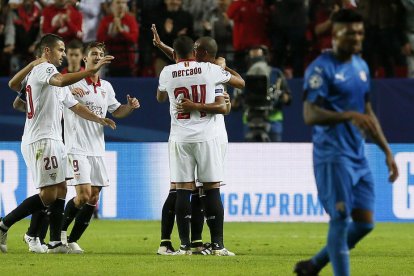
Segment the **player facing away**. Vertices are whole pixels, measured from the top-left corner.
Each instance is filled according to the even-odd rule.
[[[333,17],[333,51],[323,53],[314,61],[310,64],[305,73],[304,92],[304,120],[306,124],[313,125],[313,164],[319,199],[330,218],[327,239],[327,245],[318,253],[309,260],[298,262],[293,271],[298,275],[317,275],[322,268],[330,261],[335,275],[345,276],[350,274],[349,249],[354,248],[356,244],[374,228],[374,187],[373,178],[364,153],[365,136],[369,138],[377,144],[385,154],[385,159],[389,172],[389,181],[394,182],[398,176],[398,170],[391,151],[371,106],[369,98],[370,83],[368,67],[364,60],[359,56],[364,36],[364,28],[361,16],[352,10],[340,10]]]
[[[77,242],[80,238],[88,226],[98,201],[101,188],[109,185],[109,181],[104,158],[105,156],[105,144],[103,127],[97,123],[86,120],[67,110],[64,111],[65,129],[65,145],[68,153],[69,159],[73,166],[75,176],[73,180],[68,181],[68,185],[73,185],[76,190],[76,196],[68,201],[65,209],[62,230],[62,242],[67,243],[70,249],[70,253],[83,253],[83,251]],[[86,106],[99,117],[105,117],[108,111],[116,118],[124,118],[140,107],[139,101],[135,98],[131,97],[127,94],[127,103],[122,105],[117,101],[113,87],[109,82],[99,78],[99,70],[95,74],[69,86],[75,95],[75,99]],[[86,46],[83,59],[87,69],[94,66],[102,60],[105,56],[105,44],[98,42],[91,42]],[[74,225],[68,238],[67,236],[67,229],[74,219],[75,221]]]
[[[175,253],[179,255],[186,255],[191,254],[189,233],[190,229],[191,210],[190,199],[191,191],[195,185],[195,168],[199,179],[203,183],[206,190],[206,213],[210,221],[210,232],[213,244],[213,253],[217,255],[234,255],[224,248],[223,233],[224,212],[220,196],[219,186],[223,174],[220,144],[218,139],[216,118],[212,113],[219,113],[224,114],[227,110],[222,92],[216,94],[215,88],[217,84],[228,82],[239,87],[244,87],[244,81],[240,78],[236,78],[215,64],[205,63],[199,63],[194,60],[192,40],[184,35],[174,40],[174,57],[177,64],[164,67],[160,75],[157,99],[161,103],[169,99],[170,104],[171,128],[169,143],[170,171],[171,182],[176,184],[177,190],[177,196],[175,209],[176,213],[178,230],[181,242],[180,250]],[[189,100],[193,101],[194,111],[184,112],[179,112],[178,109],[183,109],[182,104]]]
[[[66,193],[66,185],[65,178],[69,175],[66,152],[62,141],[61,130],[61,119],[64,106],[70,109],[74,112],[87,119],[115,128],[115,123],[110,119],[98,117],[76,101],[67,89],[60,88],[67,86],[95,73],[105,64],[109,63],[114,58],[109,55],[93,67],[86,71],[62,75],[56,69],[62,62],[65,55],[65,45],[61,37],[51,34],[46,34],[40,41],[41,56],[48,61],[33,67],[27,78],[26,86],[27,104],[27,114],[21,148],[26,164],[32,173],[34,183],[40,192],[26,199],[15,209],[0,220],[0,252],[7,252],[7,232],[12,225],[29,215],[49,207],[50,213],[50,240],[48,253],[67,253],[69,249],[61,244],[60,237],[61,225]]]
[[[204,222],[204,206],[203,202],[204,196],[200,197],[199,191],[203,192],[202,186],[198,189],[193,189],[191,196],[191,249],[193,254],[207,254],[211,251],[203,245],[202,238],[202,233]],[[170,255],[174,253],[174,249],[171,242],[171,235],[175,220],[176,187],[175,183],[171,183],[169,193],[162,208],[161,231],[161,242],[157,254],[162,255]],[[194,45],[195,55],[196,62],[204,62],[217,63],[216,57],[217,51],[217,44],[213,38],[209,37],[202,37],[197,40]],[[228,140],[224,120],[223,114],[215,114],[218,125],[219,138],[222,149],[223,165],[227,149]],[[173,49],[162,42],[158,35],[155,25],[152,25],[152,31],[154,36],[153,40],[153,44],[166,54],[171,59],[173,59]],[[223,90],[227,110],[225,114],[230,113],[231,107],[229,95],[225,91],[225,87],[221,84],[216,87],[218,91]],[[236,77],[240,78],[239,74],[229,68],[225,68]]]

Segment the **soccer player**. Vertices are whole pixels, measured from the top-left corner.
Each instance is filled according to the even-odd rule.
[[[330,218],[327,239],[327,245],[318,253],[309,260],[298,262],[293,271],[298,275],[317,275],[322,268],[330,261],[333,267],[334,275],[350,275],[349,249],[354,248],[356,244],[374,228],[374,187],[373,178],[364,153],[364,141],[367,136],[376,143],[385,154],[385,159],[389,172],[389,181],[394,182],[398,176],[398,170],[391,151],[372,108],[369,98],[370,83],[368,67],[364,60],[359,56],[364,36],[364,29],[362,17],[353,10],[340,10],[333,17],[333,51],[322,53],[306,70],[304,86],[304,120],[306,124],[313,125],[313,164],[319,199]]]
[[[170,255],[174,253],[174,249],[171,242],[171,235],[175,219],[176,185],[171,182],[169,194],[163,206],[161,224],[161,242],[157,254],[162,255]],[[191,211],[192,215],[191,222],[191,249],[194,254],[204,254],[210,252],[203,245],[201,236],[204,222],[203,204],[202,204],[199,191],[202,193],[202,185],[200,188],[192,191],[191,200]],[[202,37],[195,42],[194,46],[196,62],[204,62],[217,63],[220,59],[216,60],[217,48],[217,44],[213,38],[209,37]],[[227,149],[228,140],[224,120],[223,114],[216,114],[217,123],[219,124],[218,129],[220,133],[219,136],[222,147],[223,165]],[[153,40],[153,44],[166,54],[171,59],[173,59],[173,49],[162,42],[158,35],[155,25],[152,25],[152,31],[154,36]],[[227,110],[225,114],[229,113],[231,109],[230,98],[226,91],[224,86],[220,84],[216,89],[218,91],[222,90],[226,104]],[[234,71],[228,68],[228,71],[238,77],[241,77]]]
[[[51,34],[47,34],[40,40],[40,47],[43,57],[48,61],[33,67],[27,78],[26,86],[27,104],[27,114],[24,132],[22,139],[22,153],[26,163],[33,175],[34,183],[41,192],[26,199],[14,210],[0,220],[0,251],[7,252],[7,233],[11,226],[23,218],[40,210],[44,210],[50,206],[50,228],[51,236],[48,253],[67,253],[68,249],[61,244],[60,237],[61,225],[66,193],[66,186],[65,179],[68,174],[67,167],[67,156],[62,141],[60,120],[64,106],[68,107],[74,112],[83,117],[115,129],[115,124],[111,119],[98,117],[76,101],[67,89],[59,88],[69,85],[95,73],[104,65],[111,62],[113,56],[107,56],[94,66],[86,71],[62,75],[56,69],[62,62],[65,55],[65,45],[61,37]]]
[[[189,233],[191,213],[190,196],[195,184],[195,168],[200,181],[204,185],[206,192],[206,214],[210,221],[210,229],[213,246],[213,253],[217,255],[233,255],[224,247],[223,236],[223,226],[224,212],[220,197],[219,188],[223,173],[220,146],[218,138],[216,120],[212,113],[219,113],[224,114],[227,110],[222,92],[215,94],[215,88],[217,84],[229,82],[230,84],[240,88],[244,86],[244,80],[230,74],[215,64],[205,63],[199,63],[194,60],[192,39],[182,35],[174,41],[174,57],[177,63],[173,65],[166,66],[160,74],[159,85],[157,93],[157,101],[163,102],[169,99],[170,104],[171,128],[169,144],[171,182],[176,184],[177,190],[177,196],[175,209],[179,234],[181,242],[180,250],[176,252],[177,256],[191,254]],[[189,107],[194,111],[179,112]]]
[[[69,158],[74,168],[75,178],[67,183],[70,185],[74,185],[76,190],[76,196],[68,201],[65,210],[62,228],[62,242],[67,243],[71,251],[68,253],[84,253],[83,249],[79,246],[77,242],[80,238],[88,226],[98,201],[101,188],[109,185],[109,181],[106,167],[104,159],[105,151],[104,131],[102,126],[94,122],[86,120],[67,110],[64,111],[65,127],[65,143]],[[93,75],[82,80],[70,86],[70,90],[79,92],[75,97],[80,103],[84,104],[99,117],[105,117],[108,111],[116,118],[124,118],[140,107],[139,101],[135,98],[127,95],[127,103],[122,105],[117,101],[113,87],[109,82],[99,78],[99,70]],[[83,59],[87,69],[93,67],[103,59],[105,58],[105,44],[98,42],[91,42],[86,46]],[[67,237],[67,230],[69,226],[75,218],[75,222],[69,237]]]

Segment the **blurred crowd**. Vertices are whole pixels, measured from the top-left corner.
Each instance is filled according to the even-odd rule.
[[[104,41],[108,52],[117,59],[108,68],[106,75],[113,77],[123,76],[128,77],[135,76],[150,77],[157,76],[164,66],[171,62],[161,52],[153,47],[152,40],[151,24],[156,24],[161,40],[169,46],[178,35],[188,35],[194,39],[208,35],[216,39],[219,47],[219,56],[225,57],[228,65],[243,73],[249,68],[247,56],[249,49],[262,45],[269,49],[268,59],[271,66],[281,69],[288,78],[299,78],[303,76],[304,68],[323,50],[331,47],[331,15],[341,8],[357,9],[365,19],[365,40],[362,55],[367,60],[373,77],[414,77],[414,0],[161,0],[0,0],[0,76],[11,76],[34,58],[35,45],[43,33],[54,33],[61,36],[68,45],[82,45],[95,40]]]

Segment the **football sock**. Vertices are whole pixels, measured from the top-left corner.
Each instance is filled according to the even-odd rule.
[[[41,244],[42,244],[46,243],[44,242],[49,226],[49,215],[47,211],[48,210],[45,210],[45,214],[46,214],[43,218],[41,222],[41,226],[39,227],[39,231],[37,235],[39,237]]]
[[[343,219],[337,219],[329,221],[329,227],[327,243],[327,249],[328,253],[333,269],[335,275],[348,276],[350,273],[349,250],[347,242],[347,235],[349,224],[349,222],[347,218]]]
[[[28,236],[33,237],[38,237],[38,234],[42,225],[43,218],[48,215],[46,213],[44,210],[40,210],[36,212],[32,214],[32,215],[29,227],[27,232],[26,233]]]
[[[76,217],[75,222],[69,237],[68,239],[68,243],[75,242],[77,242],[85,231],[89,225],[90,222],[92,218],[93,213],[95,209],[95,205],[91,205],[87,203],[81,209]]]
[[[351,222],[351,223],[348,229],[348,245],[349,249],[350,249],[354,248],[357,243],[365,236],[370,232],[372,231],[374,227],[373,223]],[[320,269],[324,267],[329,261],[329,257],[326,246],[321,251],[316,254],[312,259],[313,263]]]
[[[74,198],[73,198],[67,202],[64,212],[64,215],[62,225],[62,231],[67,231],[67,230],[69,226],[75,218],[78,213],[80,209],[76,207],[74,202]]]
[[[197,242],[201,242],[202,244],[202,234],[204,222],[204,212],[202,206],[201,200],[199,195],[198,190],[197,191],[193,191],[191,197],[191,241],[192,243]]]
[[[211,242],[218,245],[218,247],[222,248],[224,247],[223,236],[224,212],[224,211],[220,195],[220,191],[219,187],[214,189],[206,190],[205,202],[205,206],[206,220],[209,227],[210,228]]]
[[[175,218],[175,207],[177,195],[177,191],[175,189],[171,189],[169,192],[167,199],[166,199],[162,209],[161,230],[161,240],[170,240],[171,238],[171,234],[174,226]]]
[[[18,206],[2,219],[0,226],[3,230],[7,231],[12,225],[24,218],[38,211],[46,208],[43,203],[41,199],[39,194],[36,194],[26,199]]]
[[[181,241],[181,245],[186,246],[190,246],[190,230],[191,210],[191,206],[190,199],[191,191],[189,190],[177,189],[177,196],[175,208],[176,212],[176,218],[179,235]]]
[[[65,199],[59,198],[57,198],[54,203],[50,206],[50,213],[49,217],[50,221],[50,242],[57,241],[61,241],[61,236],[62,222],[65,204]]]

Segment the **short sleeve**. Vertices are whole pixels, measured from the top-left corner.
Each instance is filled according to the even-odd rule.
[[[115,96],[115,92],[112,86],[109,82],[106,82],[108,91],[108,102],[107,100],[108,106],[108,112],[112,113],[116,110],[118,109],[121,104],[116,98]]]
[[[168,84],[167,72],[164,67],[164,69],[161,72],[159,78],[159,82],[158,89],[159,91],[166,92],[167,90],[167,82]]]
[[[225,90],[224,85],[220,84],[216,86],[215,89],[215,97],[220,96],[224,96],[223,94]]]
[[[62,93],[64,93],[63,102],[62,100],[63,105],[67,108],[70,108],[78,104],[78,101],[75,99],[70,90],[69,87],[65,86],[67,87],[59,88],[62,89]]]
[[[45,62],[38,65],[35,71],[36,76],[39,82],[43,84],[49,84],[50,78],[56,74],[60,73],[59,72],[56,67],[52,64],[47,62]]]
[[[231,74],[230,73],[219,66],[214,64],[210,64],[211,71],[210,69],[211,78],[216,81],[214,82],[217,84],[223,83],[227,83],[230,79],[231,78]]]
[[[320,98],[326,98],[328,95],[328,79],[326,76],[326,72],[324,67],[317,63],[312,63],[307,69],[305,73],[304,82],[304,90],[305,94],[304,96],[304,100],[309,102],[314,103]]]

